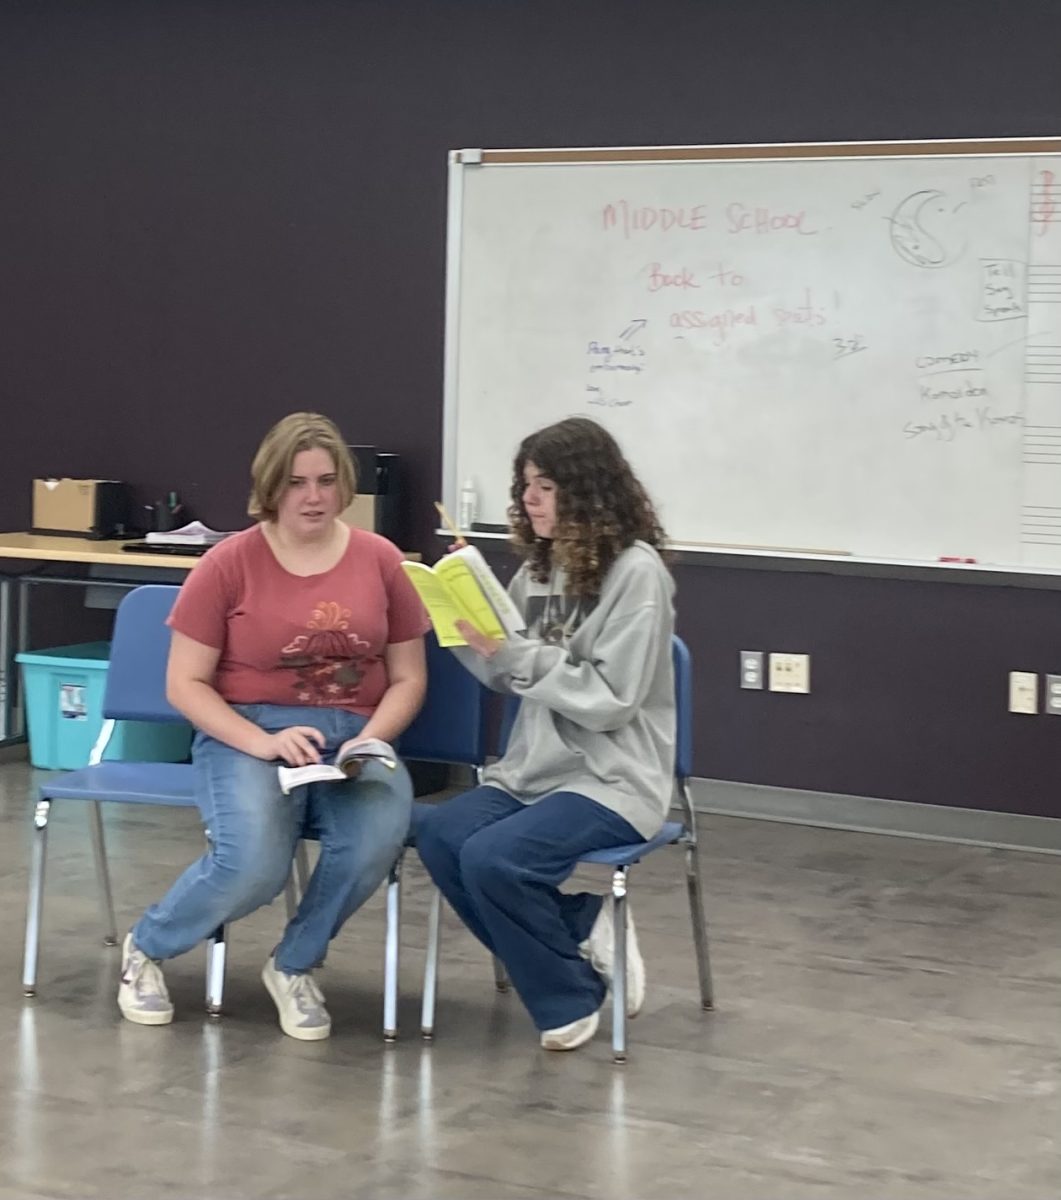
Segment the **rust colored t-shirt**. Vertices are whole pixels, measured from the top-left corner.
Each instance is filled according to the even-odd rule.
[[[351,528],[345,554],[331,571],[306,577],[291,574],[279,564],[259,525],[226,538],[203,557],[181,588],[168,622],[175,631],[221,651],[213,684],[218,692],[229,703],[324,706],[370,716],[388,686],[384,656],[386,645],[419,638],[430,626],[421,602],[400,565],[402,555],[390,542],[375,534]]]

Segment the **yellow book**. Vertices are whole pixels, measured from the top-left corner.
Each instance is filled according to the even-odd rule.
[[[466,645],[466,641],[455,627],[458,620],[465,620],[485,636],[501,639],[524,628],[519,612],[478,551],[472,547],[466,547],[444,557],[433,567],[417,562],[402,562],[402,567],[418,593],[428,613],[440,645],[446,647]]]

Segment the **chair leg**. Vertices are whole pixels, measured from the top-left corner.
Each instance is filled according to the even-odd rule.
[[[425,1041],[433,1039],[434,1027],[440,943],[441,901],[441,892],[436,889],[433,895],[429,916],[421,1016],[421,1034]]]
[[[698,851],[696,844],[687,844],[686,849],[686,878],[698,971],[702,1010],[714,1010],[713,987],[708,944],[707,928],[703,910]]]
[[[383,1036],[385,1042],[392,1043],[397,1039],[397,1013],[401,892],[401,877],[404,854],[400,853],[389,871],[386,898],[386,916]]]
[[[304,896],[307,889],[311,873],[307,846],[304,839],[300,839],[296,847],[294,862],[298,889],[299,900]]]
[[[493,961],[494,978],[496,990],[501,993],[505,993],[509,991],[511,984],[505,967],[502,961],[494,954]]]
[[[50,807],[50,801],[38,799],[34,812],[30,883],[27,907],[22,983],[24,996],[36,995],[36,989],[47,841],[47,829]]]
[[[118,942],[109,871],[105,845],[101,805],[97,800],[89,804],[89,819],[99,892],[100,906],[106,932],[103,941],[106,946],[116,946]]]
[[[302,898],[305,894],[308,884],[310,874],[308,854],[305,841],[301,839],[297,843],[292,866],[292,871],[285,886],[285,903],[288,922],[294,918]]]
[[[618,867],[612,874],[613,933],[614,939],[613,953],[614,971],[612,981],[612,1000],[613,1004],[612,1031],[613,1060],[618,1064],[626,1063],[626,1037],[627,981],[626,962],[627,888],[626,867]]]
[[[206,1011],[212,1017],[219,1017],[222,1011],[227,945],[227,931],[225,926],[221,924],[207,941],[206,1002]]]

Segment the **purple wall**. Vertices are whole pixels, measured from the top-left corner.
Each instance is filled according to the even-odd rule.
[[[29,479],[42,473],[109,475],[133,480],[143,501],[176,486],[201,518],[220,527],[242,522],[249,456],[266,426],[292,408],[316,408],[335,416],[350,438],[402,453],[409,486],[407,545],[428,550],[440,468],[446,151],[456,146],[539,146],[1032,135],[1061,132],[1061,9],[1049,3],[899,2],[874,7],[828,2],[561,0],[381,0],[5,2],[0,8],[0,398],[4,419],[0,528],[29,525]],[[949,804],[1061,815],[1052,783],[1061,723],[1005,713],[1006,670],[1061,670],[1054,615],[1061,603],[1051,592],[680,566],[680,624],[695,653],[698,682],[698,771],[704,775]],[[811,652],[815,693],[805,698],[739,692],[736,654],[740,647]]]

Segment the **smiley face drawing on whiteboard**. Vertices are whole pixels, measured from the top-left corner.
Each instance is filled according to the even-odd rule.
[[[912,194],[903,200],[888,219],[892,246],[898,255],[913,266],[932,269],[948,266],[958,260],[966,249],[966,240],[955,216],[966,202],[955,203],[940,190],[924,190]]]

